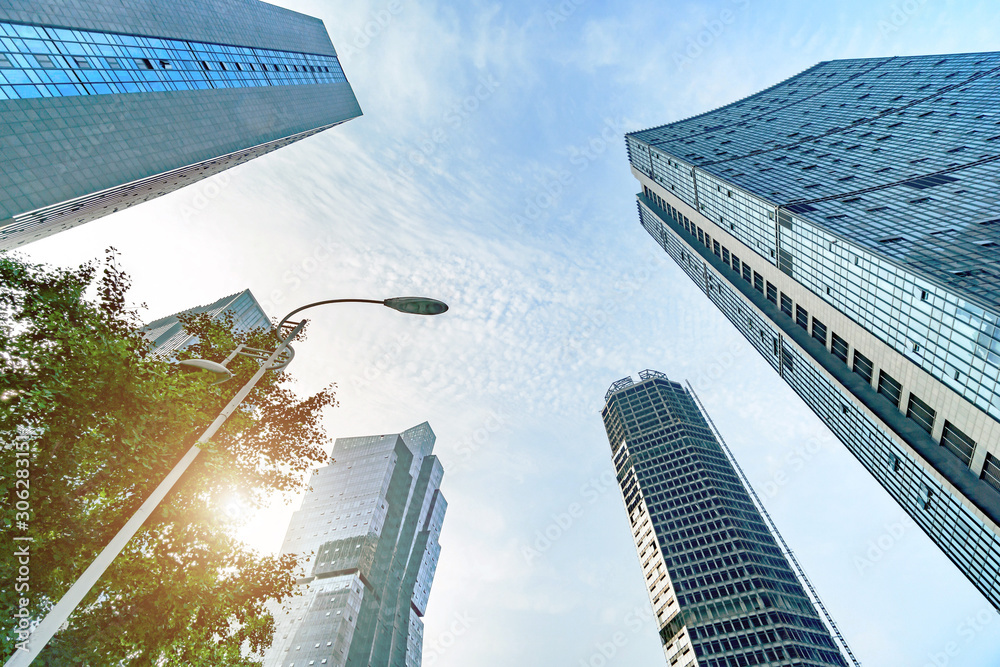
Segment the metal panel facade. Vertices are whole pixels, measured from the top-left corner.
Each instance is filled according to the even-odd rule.
[[[322,21],[253,0],[122,2],[4,2],[0,5],[0,101],[0,247],[14,247],[160,195],[362,114],[349,83],[344,79]]]

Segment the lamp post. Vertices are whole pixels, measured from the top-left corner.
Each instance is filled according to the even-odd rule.
[[[4,667],[28,667],[75,610],[82,600],[191,464],[201,451],[200,446],[210,440],[227,419],[239,406],[268,370],[278,370],[288,365],[295,354],[290,345],[306,324],[306,319],[296,323],[287,322],[292,316],[306,309],[321,305],[339,303],[369,303],[380,304],[401,312],[410,314],[435,315],[447,312],[448,306],[441,301],[419,297],[397,297],[382,301],[361,299],[335,299],[308,304],[292,311],[281,320],[275,330],[280,344],[265,358],[266,350],[251,349],[240,346],[222,363],[199,359],[180,362],[185,365],[209,371],[221,376],[213,385],[231,379],[234,375],[225,366],[238,354],[246,354],[245,350],[250,349],[250,355],[262,360],[260,367],[227,405],[142,505],[33,631],[26,642],[27,650],[17,649]],[[287,335],[281,335],[286,324],[293,327]]]

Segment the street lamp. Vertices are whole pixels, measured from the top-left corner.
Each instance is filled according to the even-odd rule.
[[[376,303],[407,314],[436,315],[448,311],[448,305],[435,299],[419,297],[397,297],[381,301],[361,299],[335,299],[308,304],[292,311],[281,320],[275,330],[280,344],[271,352],[241,345],[222,363],[199,359],[178,362],[184,365],[212,372],[220,376],[213,385],[232,379],[233,373],[225,366],[240,353],[261,360],[261,366],[234,397],[130,519],[33,631],[26,642],[27,650],[16,650],[13,656],[5,663],[5,667],[28,667],[75,610],[82,600],[183,474],[201,451],[200,446],[210,440],[227,419],[238,407],[268,370],[278,370],[288,365],[295,354],[290,344],[306,325],[306,319],[296,323],[287,322],[292,316],[304,310],[321,305],[337,303]],[[292,326],[291,332],[283,336],[282,331],[285,326]]]

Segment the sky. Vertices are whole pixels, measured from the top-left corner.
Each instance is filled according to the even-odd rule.
[[[310,332],[290,369],[304,394],[336,381],[341,404],[324,417],[331,438],[398,432],[427,420],[435,431],[449,507],[441,537],[442,551],[425,622],[425,666],[663,666],[664,662],[599,413],[609,384],[648,367],[691,382],[863,665],[995,667],[1000,661],[1000,617],[639,226],[623,133],[687,118],[751,94],[827,59],[998,50],[995,3],[933,0],[804,2],[725,0],[713,2],[436,2],[429,0],[283,0],[277,4],[324,19],[365,116],[184,189],[29,245],[22,253],[34,261],[77,266],[114,245],[133,281],[132,298],[154,319],[249,287],[274,318],[315,299],[425,295],[445,300],[452,310],[437,318],[414,318],[364,304],[312,310]],[[256,516],[247,537],[261,550],[277,551],[297,498]]]

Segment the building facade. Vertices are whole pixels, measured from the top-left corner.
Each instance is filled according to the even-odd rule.
[[[641,371],[639,384],[628,377],[614,383],[607,393],[602,413],[618,479],[668,664],[678,667],[728,667],[732,665],[847,665],[820,616],[688,390],[659,372]]]
[[[753,96],[684,121],[629,134],[626,140],[632,171],[643,188],[637,197],[641,224],[683,270],[985,596],[1000,610],[1000,295],[1000,221],[997,217],[995,184],[1000,176],[1000,53],[901,57],[824,62]]]
[[[64,0],[6,0],[0,3],[0,249],[15,247],[167,193],[361,115],[361,111],[322,21],[256,0],[89,0],[86,4]]]
[[[185,331],[179,319],[182,315],[206,314],[214,319],[230,315],[233,319],[234,332],[243,333],[260,328],[269,329],[273,326],[268,317],[249,289],[242,292],[224,297],[211,304],[197,307],[151,322],[143,328],[143,336],[153,345],[155,355],[163,359],[172,359],[176,353],[195,343],[196,338]]]
[[[436,437],[427,422],[397,434],[336,439],[332,463],[314,473],[300,509],[293,514],[282,548],[282,553],[309,554],[304,578],[300,580],[301,592],[284,610],[275,610],[276,628],[273,645],[264,658],[264,667],[288,667],[312,665],[375,667],[419,667],[422,658],[423,620],[440,551],[439,537],[447,504],[440,490],[443,468],[432,452]]]

